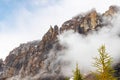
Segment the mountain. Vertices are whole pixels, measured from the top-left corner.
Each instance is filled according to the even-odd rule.
[[[42,40],[38,40],[22,44],[20,44],[20,46],[12,50],[3,62],[3,60],[0,60],[0,80],[22,80],[65,80],[65,77],[61,71],[61,70],[65,64],[66,65],[68,64],[63,61],[59,60],[55,60],[59,57],[60,54],[58,52],[66,48],[59,43],[58,35],[59,35],[69,30],[73,30],[75,32],[85,36],[89,34],[89,32],[95,31],[99,31],[98,30],[106,25],[109,25],[109,22],[105,22],[104,19],[105,18],[112,18],[118,11],[119,10],[118,7],[114,6],[110,6],[108,10],[104,13],[102,14],[96,12],[98,11],[94,10],[91,10],[90,12],[83,14],[78,15],[67,21],[63,23],[64,24],[60,27],[59,28],[56,24],[54,27],[55,28],[51,27],[49,29],[42,38]],[[118,68],[119,66],[117,65],[118,67],[114,69],[120,69]],[[55,52],[50,52],[53,50]],[[116,73],[120,73],[120,71],[119,71]],[[88,76],[87,75],[87,80],[88,80]]]

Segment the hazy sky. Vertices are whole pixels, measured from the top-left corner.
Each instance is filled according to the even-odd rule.
[[[6,59],[5,58],[9,53],[11,50],[18,46],[19,46],[20,43],[25,43],[29,41],[41,39],[43,35],[48,29],[51,24],[53,26],[57,24],[57,25],[61,26],[61,24],[65,21],[82,12],[86,12],[94,8],[99,12],[101,13],[105,11],[109,8],[110,5],[116,5],[120,6],[120,0],[0,0],[0,58]]]

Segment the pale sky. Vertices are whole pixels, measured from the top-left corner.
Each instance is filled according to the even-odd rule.
[[[55,25],[61,26],[64,21],[68,20],[76,15],[81,13],[86,12],[94,8],[95,9],[99,12],[102,13],[108,9],[110,5],[115,5],[120,6],[120,0],[0,0],[0,58],[6,59],[5,58],[9,53],[12,50],[16,47],[18,47],[21,43],[25,43],[29,41],[38,40],[40,40],[45,33],[49,28],[50,25],[54,26]]]

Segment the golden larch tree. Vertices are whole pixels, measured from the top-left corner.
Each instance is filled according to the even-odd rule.
[[[111,56],[107,53],[106,54],[106,50],[105,45],[103,45],[98,49],[99,55],[99,57],[95,57],[94,60],[95,60],[94,65],[95,68],[96,66],[96,76],[98,80],[118,80],[112,75],[114,74],[114,70],[112,68],[111,63],[112,65],[112,60]]]

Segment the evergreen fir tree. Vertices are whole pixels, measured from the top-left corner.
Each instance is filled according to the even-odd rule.
[[[74,72],[74,78],[72,79],[77,80],[83,80],[82,77],[81,72],[80,74],[80,69],[78,68],[78,64],[76,64],[76,68]]]
[[[66,76],[65,80],[69,80],[68,76],[67,78]]]

